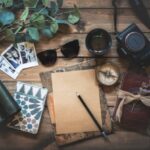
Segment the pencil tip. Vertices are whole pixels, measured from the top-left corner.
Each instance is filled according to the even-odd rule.
[[[79,94],[80,93],[76,92],[76,95],[79,96]]]

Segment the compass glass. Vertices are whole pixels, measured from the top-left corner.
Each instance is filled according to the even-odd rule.
[[[118,67],[109,63],[108,63],[106,64],[105,64],[97,69],[97,78],[100,83],[104,85],[110,86],[113,85],[118,81],[119,77],[119,71]]]

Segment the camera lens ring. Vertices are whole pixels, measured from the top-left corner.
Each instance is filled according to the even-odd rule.
[[[146,42],[145,43],[145,39],[143,35],[137,32],[132,32],[128,34],[125,39],[125,44],[129,51],[134,52],[138,52],[142,50],[145,46]]]

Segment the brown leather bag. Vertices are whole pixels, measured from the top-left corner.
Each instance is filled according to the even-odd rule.
[[[149,134],[150,136],[150,107],[148,107],[145,105],[140,101],[133,101],[133,102],[126,104],[123,106],[121,120],[118,124],[123,128],[128,130],[137,131],[143,133]],[[143,74],[139,74],[131,72],[130,72],[126,74],[125,73],[121,88],[121,90],[126,91],[132,93],[136,95],[141,93],[141,89],[148,89],[147,91],[149,91],[149,77],[147,75]],[[118,99],[116,105],[114,113],[114,117],[115,119],[116,112],[121,101],[121,99]],[[149,94],[148,92],[147,94]]]

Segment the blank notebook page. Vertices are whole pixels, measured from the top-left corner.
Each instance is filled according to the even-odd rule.
[[[90,109],[96,118],[100,125],[102,124],[101,115],[100,98],[99,93],[99,89],[95,76],[95,72],[94,68],[89,70],[73,71],[70,72],[52,73],[52,84],[53,88],[54,104],[56,127],[56,133],[59,134],[74,133],[85,132],[94,131],[98,131],[98,129],[89,115],[84,107],[79,100],[76,94],[76,92],[80,94],[84,100],[87,105]]]

